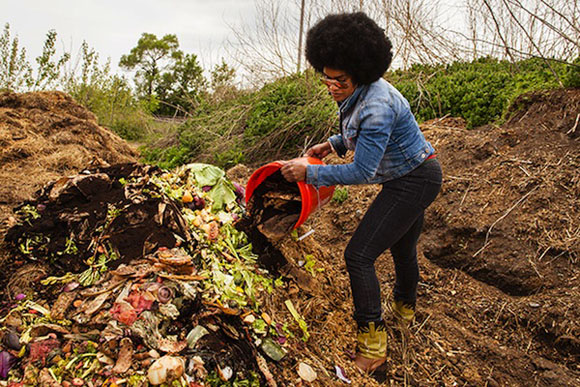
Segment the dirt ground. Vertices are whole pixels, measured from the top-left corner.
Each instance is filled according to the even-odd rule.
[[[428,211],[419,248],[421,271],[417,318],[409,328],[397,325],[388,306],[395,272],[388,252],[379,258],[376,267],[382,286],[384,316],[389,327],[388,367],[383,385],[444,386],[580,386],[580,304],[579,299],[580,201],[579,142],[580,89],[547,92],[520,97],[504,125],[466,130],[462,119],[446,118],[425,123],[421,128],[435,147],[445,173],[442,192]],[[355,347],[355,328],[348,276],[342,254],[360,219],[378,192],[378,186],[347,187],[348,197],[344,203],[329,202],[298,229],[299,237],[314,229],[314,233],[301,240],[289,235],[275,245],[300,271],[282,274],[293,280],[285,290],[264,296],[265,307],[273,320],[288,320],[289,311],[282,306],[289,298],[307,322],[310,338],[305,344],[289,347],[286,359],[269,365],[281,386],[308,385],[297,377],[298,363],[309,363],[319,376],[311,385],[324,386],[339,385],[334,366],[342,366],[355,387],[380,385],[375,379],[356,372],[349,358]],[[84,169],[91,161],[111,163],[130,161],[138,155],[117,137],[97,125],[93,116],[62,93],[37,93],[26,95],[0,94],[0,180],[0,218],[6,226],[10,209],[50,180]],[[227,172],[232,181],[245,183],[254,169],[241,165]],[[350,161],[328,156],[326,163],[342,163]],[[304,260],[314,262],[309,271],[304,270]]]
[[[395,272],[388,252],[378,259],[376,266],[382,289],[385,318],[391,326],[386,383],[390,385],[557,386],[580,385],[580,295],[578,261],[580,249],[580,149],[578,141],[580,105],[580,89],[548,92],[520,97],[503,125],[466,130],[464,120],[453,118],[434,120],[421,125],[425,134],[435,147],[444,171],[444,182],[441,194],[428,210],[419,248],[421,277],[416,321],[408,329],[397,324],[393,319],[389,304]],[[302,352],[292,355],[325,370],[330,378],[320,380],[320,385],[332,385],[333,364],[343,365],[355,385],[378,385],[374,379],[360,375],[351,366],[349,355],[354,350],[355,324],[353,320],[349,282],[342,254],[359,221],[379,190],[376,186],[350,186],[347,200],[341,204],[332,202],[317,212],[299,231],[300,236],[313,229],[315,233],[299,243],[287,238],[279,246],[287,258],[297,263],[309,254],[313,254],[321,271],[312,283],[302,285],[292,298],[311,325],[312,337]],[[249,176],[250,168],[239,166],[229,171],[230,178],[243,181]],[[330,155],[326,163],[349,162]],[[287,382],[294,382],[289,372]]]

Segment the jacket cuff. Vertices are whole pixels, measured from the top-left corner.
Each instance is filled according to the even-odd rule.
[[[306,183],[309,184],[313,185],[318,188],[318,169],[320,165],[315,165],[309,164],[307,167],[306,179]]]
[[[332,147],[336,152],[339,157],[344,157],[347,152],[347,149],[344,144],[341,135],[332,135],[328,140],[330,143]]]

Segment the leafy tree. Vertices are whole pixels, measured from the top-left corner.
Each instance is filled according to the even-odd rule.
[[[211,72],[210,85],[213,93],[212,96],[215,102],[231,98],[236,95],[237,89],[234,83],[236,74],[235,69],[229,66],[222,58],[221,64],[216,64],[214,68]]]
[[[57,34],[55,30],[50,30],[47,34],[41,55],[36,58],[37,65],[35,76],[26,56],[26,50],[19,47],[18,37],[10,38],[10,25],[7,23],[0,38],[0,90],[11,90],[16,91],[31,90],[43,90],[55,88],[61,84],[61,80],[62,72],[66,63],[70,60],[70,54],[65,52],[59,57],[57,57],[56,46]]]
[[[159,39],[155,34],[143,33],[137,44],[128,55],[122,55],[119,65],[127,70],[137,69],[135,80],[140,95],[150,101],[159,101],[159,106],[154,111],[161,114],[170,114],[193,109],[199,101],[200,96],[205,87],[205,80],[202,69],[197,60],[197,56],[193,54],[184,54],[179,48],[179,43],[176,35],[168,34]]]
[[[126,69],[131,70],[137,68],[136,83],[141,93],[148,97],[152,96],[155,89],[160,80],[162,74],[167,68],[173,64],[175,59],[180,55],[178,38],[173,34],[168,34],[159,39],[155,34],[143,33],[136,46],[132,49],[128,55],[123,55],[120,60],[119,66]]]
[[[158,113],[165,114],[172,114],[182,110],[191,110],[195,108],[200,101],[201,95],[206,86],[206,81],[203,75],[203,70],[199,64],[196,55],[192,54],[185,54],[179,50],[174,62],[168,70],[168,71],[162,74],[155,90],[157,97],[161,103]]]
[[[43,47],[42,54],[36,58],[37,65],[37,75],[33,87],[34,90],[43,90],[52,88],[56,86],[60,80],[61,72],[65,65],[70,59],[70,53],[65,52],[57,59],[55,58],[56,52],[56,44],[57,34],[55,30],[49,30]]]

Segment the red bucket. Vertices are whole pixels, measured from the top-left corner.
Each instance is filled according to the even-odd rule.
[[[333,195],[335,188],[334,186],[326,187],[322,187],[318,190],[312,185],[301,181],[296,183],[298,186],[301,198],[301,211],[300,216],[293,228],[296,229],[306,221],[308,217],[320,207],[324,205],[330,201]],[[278,162],[272,162],[257,169],[251,176],[246,187],[246,204],[248,203],[254,191],[263,181],[282,167],[282,164]],[[312,164],[325,165],[320,159],[313,157],[307,157],[308,164]]]

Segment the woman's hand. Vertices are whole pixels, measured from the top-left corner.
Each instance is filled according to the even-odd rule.
[[[292,182],[305,181],[306,177],[308,163],[305,158],[299,158],[283,162],[281,169],[282,174],[287,181]]]
[[[316,157],[320,159],[324,158],[326,156],[330,153],[332,152],[332,147],[329,141],[315,145],[307,150],[305,154],[310,157]]]

